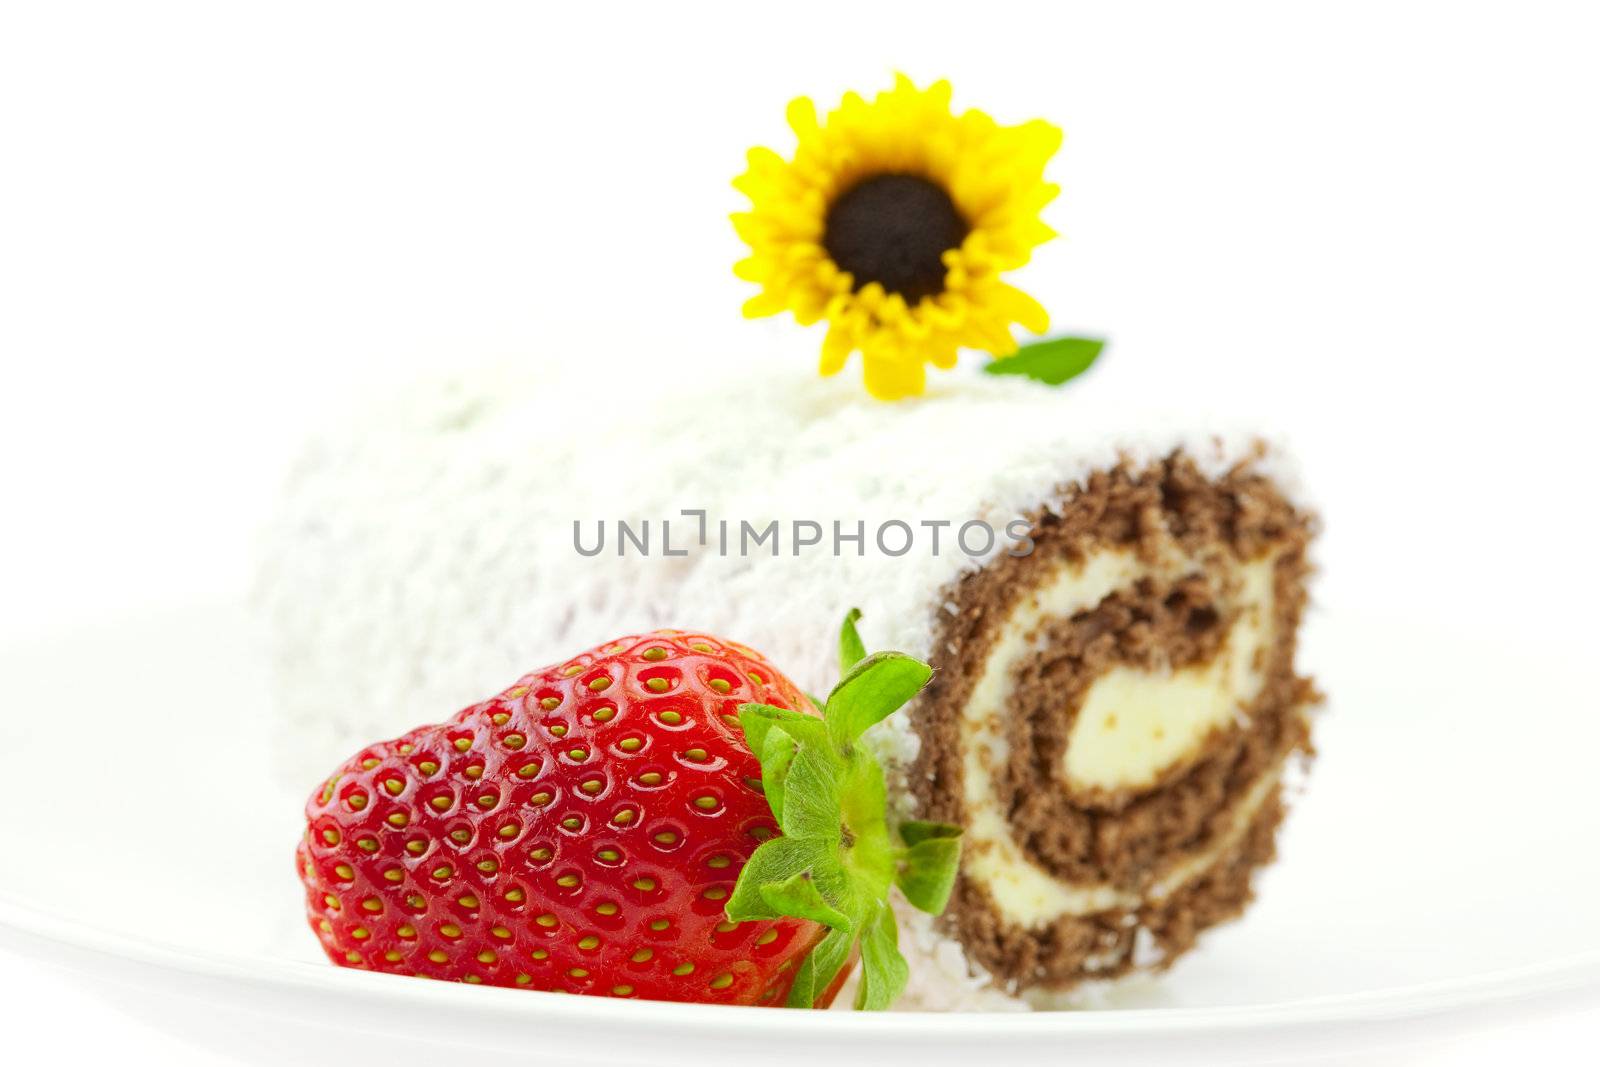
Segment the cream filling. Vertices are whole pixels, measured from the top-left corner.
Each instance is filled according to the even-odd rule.
[[[1152,787],[1162,775],[1197,751],[1213,730],[1227,725],[1241,708],[1255,700],[1265,680],[1258,666],[1261,650],[1267,646],[1272,617],[1273,567],[1270,557],[1240,567],[1239,615],[1217,653],[1207,663],[1158,674],[1125,666],[1112,667],[1089,687],[1069,733],[1062,763],[1064,780],[1070,790],[1114,792]]]
[[[1028,858],[1015,841],[995,787],[994,773],[1010,755],[1004,724],[1015,670],[1024,658],[1038,653],[1042,623],[1088,610],[1114,592],[1147,575],[1172,580],[1204,569],[1200,560],[1170,545],[1164,558],[1154,566],[1123,550],[1094,553],[1080,565],[1064,565],[1020,603],[1002,623],[980,676],[962,713],[963,793],[966,815],[964,875],[985,886],[1002,918],[1025,927],[1041,926],[1059,918],[1139,906],[1140,897],[1106,883],[1066,884]],[[1069,738],[1063,771],[1067,789],[1083,784],[1115,789],[1150,783],[1195,751],[1212,728],[1241,713],[1263,683],[1256,653],[1271,640],[1273,555],[1237,568],[1239,612],[1220,654],[1205,666],[1157,674],[1119,667],[1093,684]],[[1264,775],[1236,805],[1227,831],[1216,836],[1210,847],[1183,860],[1152,891],[1152,897],[1165,896],[1210,866],[1236,844],[1277,783],[1276,774]],[[1073,754],[1081,739],[1088,738],[1088,753]]]

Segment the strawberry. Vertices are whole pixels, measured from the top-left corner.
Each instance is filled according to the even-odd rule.
[[[339,768],[306,805],[308,829],[296,851],[311,923],[333,963],[399,974],[575,993],[680,1001],[827,1006],[858,955],[864,964],[858,1007],[886,1007],[904,986],[907,966],[897,950],[888,890],[896,882],[914,905],[937,912],[949,895],[958,848],[954,827],[907,822],[894,844],[886,820],[883,775],[859,735],[919,692],[931,673],[924,664],[892,652],[863,659],[851,612],[840,641],[847,672],[821,712],[787,679],[751,649],[707,635],[664,630],[620,639],[524,677],[497,696],[467,708],[448,721],[369,746]]]

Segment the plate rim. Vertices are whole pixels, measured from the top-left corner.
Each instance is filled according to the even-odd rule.
[[[0,894],[0,948],[52,957],[83,970],[89,960],[108,956],[147,968],[205,978],[271,985],[292,994],[315,993],[335,998],[379,1000],[392,1007],[406,1004],[466,1008],[478,1014],[528,1020],[530,1013],[580,1024],[628,1016],[644,1025],[686,1030],[758,1033],[764,1040],[819,1033],[900,1039],[912,1034],[990,1041],[1008,1036],[1114,1037],[1135,1034],[1171,1037],[1255,1030],[1293,1030],[1343,1024],[1388,1023],[1518,1006],[1537,1010],[1568,997],[1600,1003],[1600,948],[1546,961],[1420,983],[1266,1003],[1182,1008],[1085,1008],[1057,1011],[893,1011],[876,1013],[752,1011],[735,1006],[583,997],[417,979],[285,958],[199,951],[123,933],[38,909]]]

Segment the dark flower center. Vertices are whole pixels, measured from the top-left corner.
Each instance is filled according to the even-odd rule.
[[[837,267],[852,274],[856,291],[875,281],[887,291],[901,294],[909,305],[943,291],[946,272],[941,256],[945,251],[958,247],[970,229],[945,190],[930,180],[913,175],[889,174],[866,178],[838,197],[828,210],[822,244]]]

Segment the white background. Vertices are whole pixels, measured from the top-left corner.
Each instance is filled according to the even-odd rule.
[[[730,181],[752,143],[788,148],[783,103],[885,85],[892,71],[954,80],[958,105],[982,106],[1005,122],[1046,116],[1068,132],[1051,176],[1065,188],[1049,219],[1062,234],[1019,279],[1051,308],[1057,328],[1111,336],[1104,374],[1133,375],[1201,410],[1257,411],[1291,434],[1327,516],[1325,599],[1429,598],[1465,620],[1487,611],[1525,627],[1594,627],[1592,556],[1594,368],[1600,353],[1600,163],[1595,21],[1582,4],[969,4],[593,5],[552,13],[527,6],[386,3],[6,5],[0,26],[0,639],[242,588],[251,572],[252,537],[297,439],[366,389],[424,367],[504,359],[604,361],[629,374],[710,375],[747,347],[809,361],[820,339],[782,324],[741,322]],[[117,1056],[122,1062],[204,1062],[17,961],[0,958],[0,1017],[20,1058]],[[1375,1063],[1582,1062],[1568,1042],[1600,1043],[1595,1015],[1510,1035],[1393,1054]],[[1485,564],[1507,546],[1523,546],[1512,567]]]

